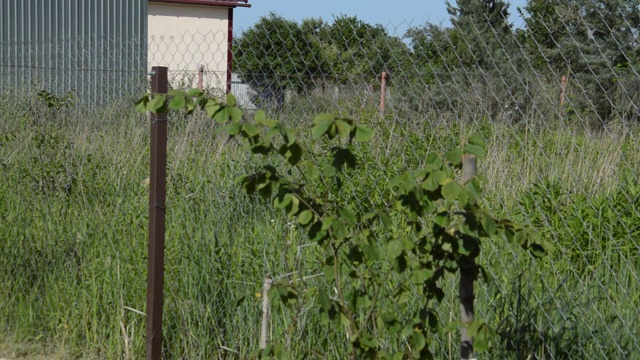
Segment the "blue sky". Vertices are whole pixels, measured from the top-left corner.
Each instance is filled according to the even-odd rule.
[[[355,15],[360,19],[371,24],[381,24],[385,26],[391,35],[402,36],[409,26],[418,26],[427,23],[449,25],[449,18],[444,0],[417,0],[404,2],[393,0],[323,0],[319,1],[309,0],[248,0],[252,4],[252,8],[237,8],[234,13],[234,26],[237,32],[247,28],[256,22],[263,16],[273,12],[286,18],[295,20],[299,22],[303,19],[311,17],[320,17],[330,22],[334,15],[344,14],[351,16]],[[511,22],[517,26],[521,24],[516,8],[526,5],[526,0],[512,0],[510,8]],[[455,5],[455,0],[450,1]]]

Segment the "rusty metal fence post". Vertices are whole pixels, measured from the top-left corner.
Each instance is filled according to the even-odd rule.
[[[384,117],[385,109],[385,102],[386,90],[387,72],[382,71],[381,76],[381,86],[380,90],[381,94],[380,97],[380,104],[379,108],[381,117]]]
[[[197,68],[198,70],[198,88],[201,90],[205,89],[204,88],[204,66],[203,64],[199,64]]]
[[[148,250],[146,332],[146,360],[160,360],[162,355],[162,330],[164,259],[165,222],[166,174],[167,150],[167,113],[163,111],[156,114],[151,113],[150,120],[150,179],[149,202],[149,227]],[[168,92],[167,67],[152,67],[151,88],[153,94],[164,94]]]

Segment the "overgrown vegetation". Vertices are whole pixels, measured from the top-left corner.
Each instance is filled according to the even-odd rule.
[[[389,200],[388,181],[409,170],[427,167],[429,152],[443,153],[474,133],[479,133],[489,149],[478,171],[486,177],[484,207],[501,217],[510,217],[539,229],[542,238],[555,244],[556,250],[549,259],[538,262],[500,239],[483,242],[482,254],[477,260],[491,277],[479,283],[476,303],[478,316],[496,330],[495,345],[485,353],[488,358],[533,359],[637,357],[640,351],[636,337],[639,302],[637,216],[638,128],[621,127],[593,133],[579,126],[558,127],[554,132],[534,127],[519,129],[493,122],[433,115],[421,118],[381,119],[376,110],[345,101],[335,116],[352,118],[376,131],[371,141],[356,148],[358,164],[368,170],[359,175],[345,167],[354,184],[345,185],[337,202],[351,199],[367,213],[367,205]],[[9,355],[26,355],[37,351],[65,358],[140,358],[144,350],[144,316],[145,296],[148,152],[148,125],[146,118],[126,109],[131,105],[120,105],[103,112],[63,108],[49,116],[26,104],[2,102],[0,129],[0,254],[5,271],[0,273],[0,335]],[[280,211],[252,196],[247,197],[234,180],[267,164],[259,157],[248,156],[241,144],[220,134],[218,127],[202,116],[186,118],[174,112],[170,117],[165,309],[166,358],[248,358],[258,350],[261,282],[267,272],[286,285],[286,292],[324,286],[326,254]],[[271,330],[274,338],[288,340],[291,354],[343,359],[350,351],[345,328],[336,323],[323,327],[316,297],[299,296],[293,307],[275,304]],[[442,282],[442,303],[432,308],[440,324],[428,341],[436,358],[458,358],[458,341],[455,332],[459,306],[455,277]],[[289,117],[279,119],[302,144],[310,144],[309,130],[320,102],[289,108]],[[391,305],[403,316],[424,298],[417,292],[404,292],[405,303]],[[384,337],[377,346],[394,351],[393,341]],[[277,118],[277,113],[268,113],[264,119]]]

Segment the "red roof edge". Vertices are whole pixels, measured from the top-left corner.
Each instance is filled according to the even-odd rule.
[[[150,0],[148,2],[177,4],[192,5],[217,6],[234,8],[237,7],[251,7],[251,4],[248,3],[249,0]]]

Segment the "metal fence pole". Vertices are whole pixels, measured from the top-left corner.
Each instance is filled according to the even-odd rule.
[[[146,360],[160,360],[162,352],[162,321],[164,261],[165,215],[166,180],[167,140],[167,116],[165,111],[155,114],[151,113],[150,130],[151,137],[150,154],[150,179],[149,202],[149,227],[148,250],[146,338]],[[152,93],[157,94],[163,94],[168,92],[167,67],[152,67]]]
[[[382,71],[381,76],[381,84],[380,107],[379,105],[380,112],[380,116],[384,118],[385,106],[386,85],[387,76],[387,72]]]
[[[204,66],[203,64],[199,64],[197,68],[198,70],[198,88],[201,90],[205,89],[204,88],[204,79],[203,81],[204,73]]]

